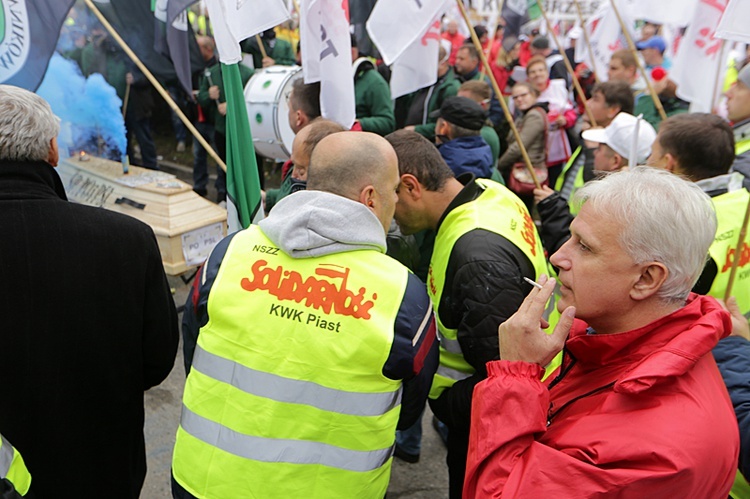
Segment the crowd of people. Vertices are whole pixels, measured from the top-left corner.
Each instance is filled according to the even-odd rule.
[[[263,189],[265,219],[221,240],[198,271],[181,319],[186,379],[173,457],[171,489],[174,498],[287,497],[385,497],[393,458],[419,462],[425,404],[447,449],[448,497],[725,497],[750,497],[750,393],[750,244],[743,242],[750,192],[750,56],[736,61],[726,94],[726,116],[691,112],[668,77],[659,78],[652,96],[644,80],[670,68],[659,26],[643,23],[637,53],[624,49],[612,53],[605,82],[580,63],[570,75],[571,50],[560,52],[536,29],[516,38],[500,22],[491,40],[485,26],[473,27],[482,46],[478,48],[445,18],[435,84],[392,100],[387,66],[351,44],[357,120],[350,129],[321,115],[320,84],[295,80],[288,96],[288,123],[295,136],[279,187]],[[9,324],[0,335],[6,403],[0,406],[0,492],[3,497],[138,497],[145,477],[143,391],[161,382],[172,369],[178,343],[177,315],[152,231],[130,217],[69,203],[57,174],[59,124],[47,102],[31,92],[0,84],[0,208],[2,301]],[[137,111],[150,93],[97,26],[77,54],[84,74],[101,73],[122,96],[131,87],[125,125],[138,142],[144,166],[157,168],[147,113]],[[196,39],[206,68],[195,74],[196,127],[225,156],[226,98],[209,22]],[[256,69],[241,66],[243,84],[260,68],[299,63],[299,49],[272,29],[241,43]],[[194,140],[194,191],[207,196],[207,152]],[[226,178],[219,169],[216,202],[227,199]],[[574,27],[567,35],[574,44],[582,32]],[[637,56],[650,71],[639,75]],[[576,78],[586,95],[573,93]]]

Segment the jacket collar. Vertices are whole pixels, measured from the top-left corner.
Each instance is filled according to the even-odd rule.
[[[735,142],[739,142],[750,138],[750,117],[733,125],[733,130]]]
[[[475,182],[476,178],[474,174],[466,172],[460,175],[456,178],[464,187],[454,198],[450,203],[439,220],[436,229],[438,232],[443,221],[450,212],[461,205],[469,202],[479,197],[484,190],[480,185]]]
[[[61,180],[54,168],[44,161],[0,161],[0,200],[23,199],[37,199],[58,198],[67,202],[67,197]]]
[[[712,298],[691,293],[685,306],[670,314],[640,328],[626,332],[602,335],[594,334],[583,321],[576,320],[565,347],[585,371],[603,367],[622,365],[628,367],[618,374],[614,390],[621,393],[636,393],[646,390],[663,380],[684,374],[701,358],[710,352],[720,339],[728,335],[732,327],[729,314]]]

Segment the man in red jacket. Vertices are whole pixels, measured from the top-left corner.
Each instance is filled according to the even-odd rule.
[[[737,423],[710,349],[732,330],[729,315],[714,299],[689,293],[701,272],[717,226],[710,200],[696,185],[652,168],[635,168],[588,184],[575,195],[584,203],[571,228],[572,236],[550,260],[559,270],[561,320],[551,334],[545,334],[540,317],[555,287],[555,280],[541,279],[541,289],[533,289],[517,312],[499,327],[499,360],[487,363],[488,378],[476,386],[473,398],[472,421],[464,497],[676,497],[727,498],[736,471],[739,447]],[[544,384],[540,382],[543,368],[564,345],[561,369]]]

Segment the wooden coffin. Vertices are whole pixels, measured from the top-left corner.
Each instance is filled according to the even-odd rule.
[[[227,232],[227,214],[226,210],[196,194],[190,185],[167,173],[134,166],[130,166],[128,175],[123,173],[123,164],[116,162],[87,155],[85,162],[79,156],[61,160],[57,170],[61,177],[69,200],[86,205],[100,207],[132,216],[151,226],[156,236],[165,270],[168,275],[178,275],[202,263],[212,248]]]

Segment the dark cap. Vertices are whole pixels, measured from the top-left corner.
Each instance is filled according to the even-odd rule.
[[[531,47],[536,49],[543,50],[547,49],[550,47],[549,40],[546,36],[537,36],[531,43]]]
[[[471,130],[479,130],[483,127],[487,117],[486,113],[478,103],[466,97],[453,96],[444,100],[439,110],[430,113],[430,118],[442,118],[450,124]]]

